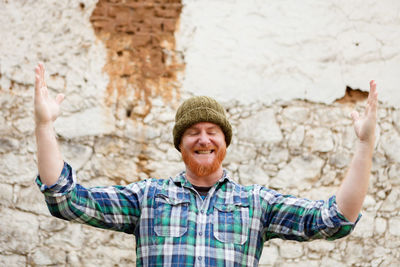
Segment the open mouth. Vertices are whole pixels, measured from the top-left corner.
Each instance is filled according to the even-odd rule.
[[[212,149],[210,150],[195,150],[195,153],[198,154],[211,154],[216,150]]]

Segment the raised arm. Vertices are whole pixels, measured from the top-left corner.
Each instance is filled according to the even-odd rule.
[[[34,103],[35,123],[36,125],[35,132],[37,144],[37,154],[39,174],[42,182],[47,185],[52,185],[57,182],[57,180],[61,173],[63,166],[63,159],[58,145],[53,127],[53,123],[59,114],[60,105],[64,98],[64,95],[58,94],[55,99],[54,99],[49,96],[47,86],[44,77],[45,70],[43,64],[39,64],[35,69],[35,84]]]
[[[375,81],[370,81],[370,90],[364,114],[360,115],[353,110],[352,115],[355,131],[358,138],[354,155],[344,180],[339,189],[336,196],[337,205],[344,216],[349,220],[353,222],[356,220],[360,211],[368,189],[370,173],[372,165],[372,158],[375,140],[375,133],[377,113],[378,96]]]

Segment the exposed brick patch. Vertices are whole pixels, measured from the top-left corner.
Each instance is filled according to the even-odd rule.
[[[106,0],[100,0],[90,18],[96,34],[105,44],[108,51],[108,59],[104,69],[108,73],[110,80],[107,90],[107,103],[111,104],[116,101],[116,104],[127,99],[131,99],[130,107],[140,106],[144,107],[139,115],[145,116],[151,108],[151,97],[160,96],[166,101],[170,101],[174,95],[180,96],[176,81],[177,73],[183,69],[183,63],[176,57],[174,35],[182,8],[181,0],[130,0],[126,1]],[[137,113],[126,112],[131,116],[138,116]]]
[[[365,92],[358,89],[353,89],[349,87],[346,87],[346,91],[344,96],[341,98],[336,100],[335,102],[343,104],[348,103],[353,103],[353,104],[360,101],[363,101],[368,98],[368,92]]]

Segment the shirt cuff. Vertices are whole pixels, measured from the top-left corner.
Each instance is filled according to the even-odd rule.
[[[64,165],[61,173],[56,183],[50,186],[43,184],[40,178],[40,174],[39,176],[38,174],[35,181],[42,193],[47,196],[54,196],[52,197],[62,196],[67,194],[72,191],[76,184],[76,181],[75,176],[76,178],[75,172],[72,168],[68,163],[64,162]]]
[[[345,236],[351,233],[360,219],[362,215],[360,213],[358,216],[357,220],[354,222],[349,221],[343,214],[341,214],[338,208],[336,201],[336,196],[333,196],[327,201],[328,209],[324,210],[329,214],[323,214],[324,222],[330,227],[336,228],[337,229],[335,233],[328,238],[326,239],[330,240],[334,240]]]
[[[338,206],[337,207],[336,197],[334,194],[329,200],[329,206],[335,209],[336,214],[339,219],[341,220],[343,225],[353,225],[355,226],[358,222],[362,216],[362,214],[360,213],[357,218],[355,222],[352,222],[347,219],[341,212]]]

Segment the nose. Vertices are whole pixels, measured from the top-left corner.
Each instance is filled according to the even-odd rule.
[[[206,146],[210,144],[210,140],[208,134],[204,131],[202,131],[199,136],[198,143],[198,144],[202,146]]]

